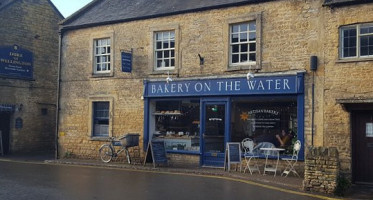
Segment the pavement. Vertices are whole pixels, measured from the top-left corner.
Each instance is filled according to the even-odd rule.
[[[302,192],[303,178],[296,177],[291,174],[287,177],[282,177],[278,174],[277,176],[273,176],[273,174],[263,175],[256,172],[251,175],[249,172],[243,173],[238,170],[236,172],[234,169],[228,172],[221,168],[190,167],[170,166],[157,166],[155,169],[151,163],[144,165],[141,163],[129,164],[121,160],[113,161],[109,163],[104,163],[100,160],[96,159],[92,159],[86,160],[73,158],[75,159],[55,159],[55,156],[53,152],[37,152],[39,153],[34,153],[18,155],[10,155],[0,156],[0,161],[27,162],[32,162],[65,165],[71,165],[90,166],[106,168],[118,168],[136,170],[157,172],[161,173],[188,174],[197,176],[201,175],[215,177],[222,177],[234,180],[240,180],[249,181],[254,184],[286,190]],[[373,186],[352,185],[352,186],[346,193],[344,197],[328,196],[324,194],[313,194],[318,195],[322,195],[326,197],[342,199],[361,199],[363,200],[368,199],[373,200]]]

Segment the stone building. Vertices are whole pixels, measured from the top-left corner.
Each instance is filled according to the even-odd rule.
[[[0,126],[3,153],[21,153],[35,151],[53,151],[55,147],[55,129],[57,86],[58,52],[58,22],[64,18],[53,4],[48,0],[2,0],[0,3]]]
[[[252,138],[256,144],[280,146],[286,149],[281,156],[288,155],[295,140],[300,140],[302,146],[299,158],[304,161],[307,146],[337,147],[342,172],[353,175],[353,181],[372,182],[372,177],[367,180],[359,180],[357,170],[361,160],[357,160],[356,137],[353,121],[361,116],[360,109],[367,110],[372,97],[370,82],[372,70],[368,70],[372,54],[369,43],[372,17],[367,14],[373,9],[373,4],[358,1],[306,0],[256,1],[252,0],[196,1],[154,1],[138,0],[134,1],[104,0],[94,1],[61,23],[62,40],[61,67],[58,130],[60,156],[73,154],[79,157],[97,157],[99,148],[109,136],[117,137],[127,133],[140,133],[141,147],[145,150],[149,141],[164,141],[172,163],[185,165],[222,166],[224,162],[224,150],[226,142],[240,142],[245,138]],[[282,134],[282,130],[293,139],[283,145],[275,136]],[[365,126],[367,138],[371,137],[371,120],[367,114]],[[372,143],[368,143],[363,151],[368,152]],[[364,159],[373,164],[366,154]]]

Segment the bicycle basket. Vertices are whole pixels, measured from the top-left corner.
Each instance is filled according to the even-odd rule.
[[[130,147],[139,146],[139,134],[127,134],[125,135],[120,138],[119,139],[121,143],[122,146],[126,147]]]

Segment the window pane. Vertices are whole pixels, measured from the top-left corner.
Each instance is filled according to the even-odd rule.
[[[164,59],[165,67],[169,67],[170,63],[168,59],[166,59],[165,61]]]
[[[237,25],[232,25],[232,33],[237,33],[239,30],[239,26]]]
[[[250,22],[249,25],[249,30],[251,31],[255,31],[256,29],[256,23],[254,22]]]
[[[102,41],[101,39],[101,44],[102,46],[106,46],[107,42],[107,40],[103,39]]]
[[[361,56],[365,56],[369,55],[368,52],[368,47],[367,46],[365,47],[361,47],[360,49],[361,53],[360,51]]]
[[[175,59],[171,59],[171,66],[174,67],[175,65]]]
[[[247,40],[247,34],[245,33],[241,33],[240,36],[240,42],[246,42]]]
[[[247,58],[248,60],[247,56],[248,58],[247,54],[242,54],[240,55],[241,57],[240,62],[247,62]]]
[[[171,50],[171,57],[175,57],[175,53],[174,50]]]
[[[249,51],[256,51],[256,43],[250,43],[249,46]]]
[[[110,54],[110,47],[107,47],[107,53]]]
[[[162,42],[157,42],[156,45],[156,49],[162,49]]]
[[[256,61],[256,54],[252,53],[250,53],[249,56],[249,61]]]
[[[239,51],[239,45],[232,45],[232,53],[238,53]]]
[[[175,39],[175,34],[176,33],[172,32],[170,34],[170,39],[173,40]]]
[[[169,42],[168,41],[164,41],[163,43],[163,47],[164,49],[169,48]]]
[[[161,55],[163,55],[162,52],[163,51],[157,51],[156,54],[156,59],[163,58],[163,56]]]
[[[164,58],[169,58],[170,52],[171,51],[164,51]]]
[[[238,34],[232,34],[232,38],[231,42],[233,43],[237,43],[238,41]]]
[[[156,33],[156,40],[162,40],[162,33]]]
[[[106,62],[106,57],[104,56],[100,57],[102,58],[102,62]]]
[[[101,71],[101,68],[99,63],[98,65],[97,63],[96,68],[97,71]]]
[[[110,67],[110,63],[107,63],[108,70],[112,69]]]
[[[241,46],[241,51],[239,52],[247,52],[248,50],[248,45],[247,44],[243,44],[239,46]]]
[[[348,48],[349,52],[349,56],[351,57],[355,57],[356,55],[356,47],[352,48]]]
[[[110,39],[107,39],[107,45],[109,45],[110,47],[111,43]]]
[[[239,61],[239,55],[238,54],[234,54],[233,56],[232,54],[232,63],[238,63]]]
[[[349,32],[349,36],[351,37],[356,36],[356,29],[354,28],[355,29],[350,29]]]
[[[240,32],[247,32],[248,30],[248,25],[246,24],[241,24],[240,27]]]
[[[367,27],[362,27],[360,30],[360,34],[364,34],[373,33],[373,27],[371,26],[365,26]]]
[[[254,32],[250,32],[249,35],[249,41],[255,41],[256,39],[256,33]]]
[[[366,46],[370,45],[369,44],[368,38],[369,39],[366,35],[365,37],[361,37],[360,44],[362,47]]]
[[[156,65],[157,68],[162,67],[162,60],[157,60],[157,67]]]
[[[100,63],[100,57],[98,55],[96,58],[96,63]]]
[[[175,46],[175,42],[173,41],[171,41],[170,46],[170,48],[174,48]]]
[[[170,32],[164,32],[163,35],[163,40],[169,40],[170,38]]]

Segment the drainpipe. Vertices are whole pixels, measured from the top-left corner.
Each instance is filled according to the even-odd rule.
[[[58,144],[59,136],[59,119],[60,101],[60,93],[61,75],[61,63],[62,55],[61,57],[62,51],[62,29],[60,29],[59,34],[59,45],[58,60],[57,82],[57,93],[56,112],[56,121],[55,140],[55,159],[58,159],[59,157],[59,148],[58,150],[59,142]]]
[[[315,109],[314,102],[315,96],[314,92],[315,88],[315,82],[314,80],[315,72],[317,69],[317,56],[311,56],[310,59],[310,68],[312,72],[312,107],[311,130],[311,143],[313,147],[314,145],[314,117]]]

